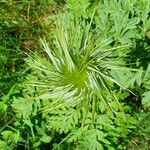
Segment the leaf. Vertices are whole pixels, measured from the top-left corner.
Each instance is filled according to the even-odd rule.
[[[17,143],[20,139],[19,130],[16,134],[16,132],[13,132],[9,130],[6,130],[1,133],[1,134],[4,140],[9,141],[11,143]]]
[[[76,126],[79,122],[79,120],[81,116],[80,112],[75,110],[72,108],[63,108],[65,109],[60,109],[56,111],[55,109],[54,113],[55,111],[54,115],[51,111],[51,116],[49,116],[48,122],[50,123],[50,127],[57,131],[62,132],[60,133],[65,132],[65,133],[75,128]],[[61,125],[60,123],[61,121]]]
[[[12,150],[12,147],[9,147],[7,144],[7,142],[0,140],[0,149],[3,150]]]
[[[12,106],[14,110],[19,118],[23,117],[25,119],[29,117],[32,113],[32,109],[33,111],[32,107],[34,103],[34,100],[30,97],[28,96],[24,98],[22,97],[17,98],[15,97],[13,98],[13,102]]]
[[[95,129],[87,129],[86,131],[82,130],[84,131],[83,133],[79,138],[79,143],[80,143],[77,147],[78,150],[83,149],[90,150],[88,149],[97,150],[101,149],[103,150],[104,148],[104,146],[105,144],[108,145],[111,143],[105,138],[106,136],[107,135],[103,132],[99,130]],[[104,144],[102,144],[103,142]]]
[[[144,92],[142,95],[143,99],[142,97],[142,102],[144,106],[150,106],[150,91],[146,91],[148,92]]]
[[[87,9],[90,5],[90,1],[88,0],[67,0],[67,7],[69,8],[71,12],[78,16],[84,15],[82,16],[87,17],[88,16],[87,11]]]
[[[45,134],[40,138],[41,141],[45,143],[49,143],[51,140],[53,138]]]
[[[0,112],[6,112],[8,106],[6,106],[8,105],[3,102],[0,102]]]

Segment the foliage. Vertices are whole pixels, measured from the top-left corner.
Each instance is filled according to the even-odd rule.
[[[0,49],[1,50],[0,59],[0,79],[1,92],[0,107],[0,149],[25,149],[27,150],[32,149],[39,150],[54,149],[97,150],[110,149],[114,150],[133,149],[149,149],[149,127],[150,81],[150,67],[149,62],[150,52],[148,32],[149,28],[149,12],[150,4],[148,0],[121,1],[115,0],[103,0],[99,1],[89,0],[81,0],[49,1],[43,0],[41,1],[6,1],[1,2],[2,14],[0,18],[2,38]],[[8,11],[13,7],[12,14]],[[37,40],[37,36],[42,37]]]
[[[129,137],[128,135],[128,139],[125,139],[125,144],[126,144],[128,149],[149,149],[150,145],[149,141],[150,139],[150,135],[149,120],[150,119],[149,116],[149,110],[147,109],[142,110],[138,115],[136,115],[137,120],[138,120],[136,124],[136,128],[133,131]]]
[[[54,1],[44,2],[44,0],[40,2],[30,1],[13,1],[9,0],[7,1],[0,1],[1,16],[0,17],[0,72],[0,96],[7,94],[7,93],[13,84],[20,81],[20,77],[21,79],[23,75],[24,60],[23,60],[26,56],[23,52],[28,52],[29,54],[31,50],[37,51],[39,45],[36,41],[36,37],[45,33],[45,30],[50,31],[46,27],[52,25],[54,17],[54,13],[52,9],[49,9],[53,6],[54,10],[57,5]],[[59,12],[58,11],[57,8],[55,13]],[[45,11],[42,10],[44,9]]]

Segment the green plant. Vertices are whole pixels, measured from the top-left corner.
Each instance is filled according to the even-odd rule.
[[[58,8],[56,8],[57,4],[52,1],[47,1],[47,2],[44,0],[40,2],[30,1],[27,0],[23,1],[13,1],[10,0],[6,1],[0,1],[1,16],[0,17],[0,96],[6,95],[12,85],[16,83],[21,77],[23,73],[22,69],[24,65],[24,60],[23,60],[26,56],[23,52],[28,52],[29,54],[31,50],[37,51],[38,43],[35,42],[36,38],[37,35],[44,34],[44,30],[48,30],[46,26],[52,25],[54,17],[48,17],[50,16],[54,16],[52,12],[56,10],[55,14],[56,12],[57,14]],[[44,22],[48,21],[46,22],[50,21],[48,25]],[[53,7],[53,11],[49,8]],[[43,9],[45,10],[43,13]]]
[[[88,108],[92,102],[94,112],[99,108],[96,108],[98,99],[100,99],[104,108],[104,112],[106,107],[111,117],[115,111],[121,110],[121,107],[113,91],[115,91],[114,84],[134,94],[134,93],[125,87],[114,78],[111,75],[110,71],[114,69],[120,70],[124,69],[130,71],[130,69],[127,69],[123,63],[119,63],[119,60],[116,61],[113,57],[113,55],[116,57],[115,53],[122,48],[128,47],[130,45],[118,46],[112,48],[109,46],[113,41],[111,38],[107,39],[101,39],[100,32],[99,34],[93,33],[90,29],[91,23],[86,26],[84,22],[75,22],[65,18],[64,22],[68,24],[59,24],[55,42],[55,48],[52,52],[45,40],[41,40],[45,50],[50,60],[51,61],[46,60],[35,55],[35,58],[29,60],[29,65],[32,66],[31,69],[35,68],[32,75],[29,75],[29,85],[32,85],[38,88],[43,87],[47,87],[47,93],[46,91],[37,97],[39,99],[51,99],[55,101],[55,103],[60,102],[70,103],[75,101],[84,105]],[[35,77],[36,71],[41,71],[40,75]],[[111,107],[111,103],[119,107],[113,108]],[[109,101],[105,100],[109,98]],[[76,30],[76,34],[72,35],[74,34]],[[78,26],[75,25],[78,24]]]
[[[74,17],[71,14],[64,17],[58,21],[57,30],[55,33],[55,40],[51,50],[45,39],[41,39],[41,42],[47,55],[46,58],[38,55],[31,56],[26,60],[32,73],[27,76],[24,88],[23,97],[14,97],[12,106],[18,118],[23,118],[24,121],[33,116],[39,117],[37,116],[40,112],[42,115],[42,119],[46,120],[45,124],[50,131],[54,131],[61,135],[64,133],[66,137],[58,144],[53,149],[61,147],[61,143],[76,143],[72,148],[79,149],[101,149],[105,147],[112,148],[117,146],[117,140],[119,137],[119,133],[126,135],[130,132],[130,128],[133,128],[130,118],[133,121],[132,117],[128,117],[124,114],[123,109],[119,101],[122,99],[120,95],[117,91],[118,87],[122,91],[121,89],[125,90],[134,95],[134,93],[116,79],[112,74],[112,70],[124,70],[130,73],[130,70],[134,71],[134,69],[128,69],[123,62],[122,59],[116,59],[116,51],[126,51],[130,45],[119,45],[114,47],[110,46],[113,41],[113,37],[107,38],[102,37],[100,32],[96,31],[92,31],[92,20],[87,23],[84,21]],[[126,122],[130,121],[127,124],[127,128],[124,128]],[[114,143],[108,141],[114,138]],[[92,134],[93,138],[93,141],[89,139]],[[113,129],[117,124],[119,124],[117,128]],[[32,121],[30,126],[33,126]],[[100,121],[102,118],[103,122]]]
[[[51,6],[51,1],[22,1],[21,3],[13,2],[5,2],[5,4],[16,4],[14,12],[23,11],[18,18],[21,20],[22,24],[18,24],[17,19],[13,17],[3,25],[3,29],[12,27],[19,28],[19,34],[11,30],[7,33],[3,31],[2,37],[12,34],[9,40],[3,40],[1,48],[2,52],[0,56],[2,66],[1,76],[8,72],[8,68],[2,67],[11,62],[15,65],[17,61],[10,59],[7,51],[9,46],[18,49],[14,55],[19,57],[23,64],[25,71],[21,68],[11,67],[13,73],[20,73],[16,80],[9,84],[2,83],[2,87],[8,86],[6,91],[2,89],[0,104],[1,127],[0,134],[0,149],[33,149],[37,150],[54,149],[96,150],[109,149],[121,150],[130,148],[134,149],[147,148],[149,143],[148,126],[148,122],[145,118],[147,117],[145,112],[141,115],[140,111],[144,109],[149,110],[149,47],[147,39],[145,37],[145,32],[148,28],[149,0],[141,1],[112,0],[98,1],[88,0],[76,1],[72,0],[61,1],[57,10],[53,4],[54,10],[58,11],[62,10],[62,4],[64,4],[64,13],[58,15],[58,21],[54,15],[47,16],[48,7],[45,5]],[[38,35],[43,27],[44,31],[51,31],[42,37],[36,45],[33,41],[33,48],[32,45],[33,35]],[[25,61],[18,53],[22,48],[26,54]],[[40,49],[40,51],[27,51],[28,48],[34,50],[36,48]],[[137,145],[142,137],[145,137],[139,145]],[[53,27],[45,29],[54,22]],[[10,88],[15,81],[19,83]],[[41,8],[46,7],[46,13]],[[2,16],[0,22],[6,19]],[[22,39],[25,35],[27,42]],[[3,13],[8,17],[12,15]],[[22,46],[25,41],[26,47]],[[53,13],[53,8],[49,14]],[[5,41],[8,45],[4,46]],[[45,52],[41,51],[42,47]],[[22,31],[21,37],[19,36]]]

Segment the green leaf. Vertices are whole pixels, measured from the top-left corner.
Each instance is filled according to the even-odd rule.
[[[5,140],[9,143],[17,143],[20,139],[19,130],[16,134],[16,132],[13,132],[9,130],[6,130],[1,133],[1,134],[4,140]]]
[[[0,140],[0,149],[3,150],[12,150],[12,147],[8,146],[7,143],[7,142]]]
[[[144,106],[150,106],[150,91],[146,91],[148,92],[144,92],[142,95],[143,99],[142,97],[142,102]]]
[[[66,3],[67,1],[67,6],[70,10],[70,11],[76,15],[81,16],[82,14],[85,18],[86,17],[88,16],[87,11],[87,9],[90,5],[90,1],[88,0],[67,0]]]
[[[24,98],[22,97],[17,98],[15,97],[13,98],[13,102],[12,106],[14,110],[19,118],[23,117],[25,119],[29,117],[32,113],[33,108],[32,110],[32,108],[34,103],[34,100],[30,97],[28,96]]]
[[[6,106],[8,105],[3,102],[0,102],[0,111],[2,112],[6,112],[8,106]]]
[[[53,138],[45,134],[40,138],[41,141],[45,143],[49,143],[51,140]]]
[[[81,116],[80,112],[75,110],[72,108],[63,108],[65,109],[60,109],[56,111],[55,109],[54,114],[51,112],[52,113],[51,116],[49,116],[48,122],[50,123],[50,127],[57,131],[62,132],[67,132],[71,130],[76,127],[76,126],[79,122],[79,120]],[[61,121],[61,126],[60,124]]]

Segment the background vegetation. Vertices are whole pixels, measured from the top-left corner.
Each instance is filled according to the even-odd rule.
[[[53,149],[64,150],[114,150],[146,150],[150,149],[150,129],[149,125],[150,117],[150,16],[150,0],[46,0],[0,0],[0,8],[1,12],[0,19],[0,150],[49,150]]]

